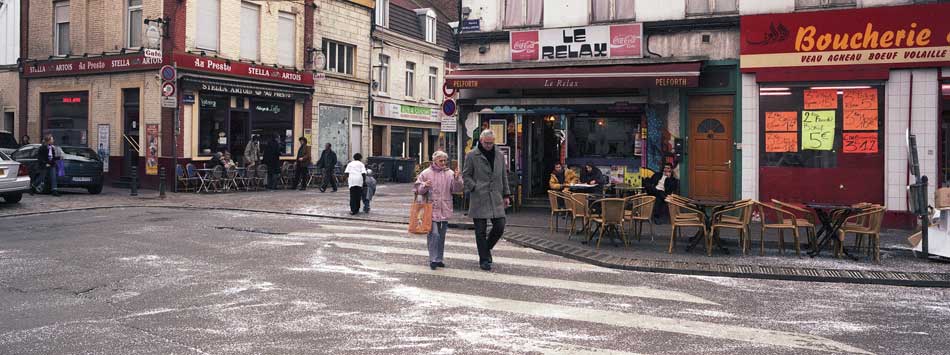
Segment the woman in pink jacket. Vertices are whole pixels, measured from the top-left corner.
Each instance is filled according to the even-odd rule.
[[[448,155],[442,151],[436,151],[432,157],[432,165],[419,174],[414,186],[414,192],[420,195],[425,195],[432,204],[432,228],[427,238],[430,268],[434,270],[438,267],[445,267],[443,259],[445,239],[449,220],[453,215],[452,194],[463,191],[463,181],[460,172],[454,172],[448,168]]]

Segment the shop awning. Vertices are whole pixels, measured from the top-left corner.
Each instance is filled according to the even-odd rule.
[[[226,94],[248,96],[254,96],[277,99],[305,99],[313,94],[312,88],[289,85],[257,82],[233,79],[226,79],[205,75],[186,73],[181,76],[185,87],[202,91]]]
[[[586,66],[539,68],[483,70],[463,70],[455,71],[446,76],[448,87],[456,89],[502,89],[506,88],[527,89],[577,89],[632,88],[697,87],[701,63],[697,62],[680,63],[635,65]]]

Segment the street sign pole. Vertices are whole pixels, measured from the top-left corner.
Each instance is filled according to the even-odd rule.
[[[175,172],[173,180],[174,181],[172,191],[176,193],[178,192],[177,187],[177,181],[178,173],[177,166],[178,168],[177,146],[177,142],[180,131],[180,122],[179,124],[180,116],[180,107],[181,103],[179,99],[180,95],[176,95],[176,105],[174,109],[173,120],[173,151],[172,155],[173,159],[173,167],[175,168]],[[175,71],[177,76],[177,65],[173,63],[173,67],[176,69]],[[177,88],[178,81],[177,77],[174,79]]]

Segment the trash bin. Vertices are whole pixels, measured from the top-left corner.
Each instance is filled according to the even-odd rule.
[[[414,181],[414,172],[416,161],[412,158],[398,158],[394,160],[394,181],[400,183],[410,183]]]
[[[394,181],[395,161],[396,157],[378,156],[376,157],[368,157],[367,164],[368,168],[373,169],[376,178],[381,181]]]

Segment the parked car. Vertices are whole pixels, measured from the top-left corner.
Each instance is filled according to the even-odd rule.
[[[3,152],[0,152],[0,197],[3,197],[4,201],[8,203],[16,203],[20,201],[24,192],[30,191],[31,181],[26,166],[22,165]]]
[[[11,132],[0,130],[0,152],[7,154],[8,156],[12,154],[12,152],[19,148],[20,146],[17,142],[14,135]]]
[[[63,160],[64,162],[65,174],[57,179],[57,188],[85,188],[91,194],[99,194],[103,187],[103,164],[98,154],[90,148],[73,146],[61,146],[64,154]],[[38,174],[42,171],[36,159],[37,151],[41,146],[40,144],[31,144],[21,147],[12,154],[13,159],[27,166],[30,175],[34,182],[33,187],[34,191],[43,192],[49,192],[50,188],[47,184],[39,188],[35,184]]]

